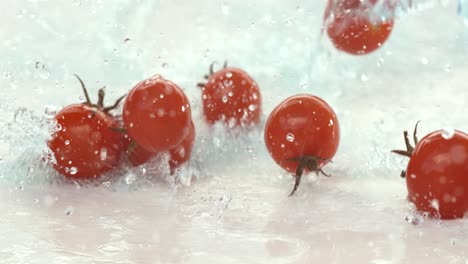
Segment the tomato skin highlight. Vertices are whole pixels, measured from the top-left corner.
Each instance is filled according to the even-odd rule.
[[[362,2],[358,0],[329,0],[325,13],[324,18],[327,24],[326,29],[328,35],[333,44],[337,49],[353,55],[362,55],[370,53],[381,47],[388,39],[394,27],[394,6],[388,1],[384,2],[384,11],[379,11],[374,10],[377,1]],[[377,12],[382,12],[385,14],[380,14]]]
[[[195,139],[196,133],[195,127],[193,121],[192,121],[190,125],[190,129],[188,134],[184,140],[177,146],[169,151],[170,157],[169,164],[171,171],[172,171],[179,167],[190,159]]]
[[[296,161],[285,161],[285,160],[307,155],[322,159],[319,163],[318,169],[326,165],[335,154],[339,145],[340,131],[337,117],[332,108],[322,99],[316,96],[305,94],[299,94],[286,99],[277,106],[271,113],[266,123],[264,137],[265,143],[270,154],[277,164],[290,173],[295,173],[299,163]]]
[[[166,80],[159,76],[155,76],[139,83],[131,90],[126,99],[123,108],[123,118],[125,127],[129,136],[138,143],[141,147],[150,152],[158,152],[167,151],[173,148],[181,142],[188,133],[191,119],[191,110],[189,100],[183,91],[173,82]]]
[[[59,112],[54,118],[59,129],[53,133],[47,144],[55,158],[53,165],[54,169],[66,177],[78,179],[88,179],[97,177],[111,170],[117,166],[123,152],[123,137],[121,133],[113,131],[112,128],[119,127],[118,122],[108,114],[93,107],[82,104],[74,104],[66,107]]]
[[[462,218],[465,213],[468,209],[468,135],[460,131],[456,130],[452,138],[447,139],[442,136],[444,132],[440,130],[431,133],[422,138],[416,146],[407,166],[406,176],[406,180],[408,192],[408,199],[413,203],[419,211],[429,213],[429,216],[444,219]]]
[[[244,71],[238,68],[229,67],[220,70],[214,73],[209,77],[207,82],[202,89],[203,114],[206,120],[209,124],[213,124],[219,121],[223,121],[227,125],[232,125],[240,127],[248,127],[260,123],[261,107],[261,96],[259,88],[256,82]]]

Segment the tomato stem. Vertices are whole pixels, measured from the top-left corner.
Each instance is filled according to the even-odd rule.
[[[106,107],[103,108],[103,111],[107,113],[112,110],[116,108],[117,108],[120,103],[126,96],[126,94],[122,96],[117,99],[113,105]]]
[[[86,88],[83,81],[82,80],[77,74],[74,74],[77,79],[78,79],[80,83],[86,100],[85,104],[88,105],[92,105],[91,101]]]
[[[406,150],[391,150],[392,153],[394,153],[411,158],[412,155],[414,151],[414,149],[418,143],[417,133],[418,125],[420,122],[421,121],[417,121],[414,128],[413,135],[414,147],[411,145],[409,140],[408,133],[406,130],[403,132],[405,144],[406,146]],[[403,169],[399,177],[406,178],[406,171],[404,170]]]
[[[322,158],[313,156],[305,155],[306,156],[301,156],[296,158],[292,158],[283,160],[280,162],[284,162],[293,161],[298,162],[298,165],[296,169],[295,175],[296,181],[295,179],[295,184],[292,191],[289,196],[292,196],[297,190],[300,184],[301,178],[305,169],[307,169],[312,172],[312,171],[317,173],[318,176],[320,172],[321,174],[327,177],[331,177],[331,175],[325,173],[320,167],[319,161],[326,161],[328,160]]]
[[[100,89],[99,88],[98,95],[98,99],[97,106],[99,109],[103,109],[105,93],[104,89],[106,87],[104,87]]]

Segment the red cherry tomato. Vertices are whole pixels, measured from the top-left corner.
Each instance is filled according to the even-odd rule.
[[[413,203],[419,211],[428,213],[429,216],[444,219],[462,218],[468,209],[468,134],[455,130],[453,135],[448,135],[446,131],[438,130],[427,135],[419,141],[414,149],[410,146],[407,151],[400,151],[405,155],[410,157],[406,172],[406,180],[408,192],[408,199]],[[405,138],[408,142],[406,131]]]
[[[74,104],[63,109],[55,116],[55,120],[59,129],[52,134],[52,138],[48,141],[48,146],[54,155],[55,161],[52,166],[60,173],[65,176],[72,178],[93,178],[107,172],[116,167],[123,151],[122,134],[111,129],[119,126],[113,117],[93,107],[81,104]]]
[[[173,171],[189,160],[190,158],[194,142],[196,133],[195,131],[195,127],[193,122],[191,122],[190,129],[188,134],[182,142],[177,146],[169,151],[170,157],[169,163],[171,171]]]
[[[210,70],[210,74],[207,78],[207,82],[198,85],[202,88],[202,96],[204,117],[209,124],[213,124],[219,121],[223,121],[230,127],[238,126],[239,127],[247,127],[258,124],[260,120],[261,108],[261,97],[258,85],[246,72],[238,68],[225,67],[214,73],[211,65]]]
[[[351,54],[358,55],[367,54],[376,50],[386,42],[394,26],[394,20],[393,16],[394,10],[394,5],[389,1],[385,1],[384,6],[381,10],[376,10],[376,6],[377,0],[366,1],[354,0],[329,0],[324,17],[327,33],[334,45],[337,49]]]
[[[158,152],[167,151],[175,147],[188,135],[191,118],[191,110],[189,101],[184,92],[175,84],[158,76],[154,76],[139,83],[131,90],[126,99],[123,108],[123,114],[124,124],[129,136],[138,143],[141,147],[150,152]]]
[[[75,74],[81,84],[86,100],[84,104],[74,104],[66,107],[56,114],[54,118],[55,129],[47,143],[47,144],[53,155],[52,163],[55,170],[66,177],[78,179],[80,178],[85,179],[94,178],[103,174],[111,170],[117,166],[123,151],[123,138],[122,133],[115,131],[119,126],[118,121],[108,113],[110,111],[117,107],[123,97],[119,98],[112,107],[103,107],[104,97],[104,90],[100,88],[98,103],[94,104],[91,103],[83,81]]]
[[[133,166],[138,166],[143,164],[147,162],[153,157],[157,154],[156,153],[147,151],[147,150],[143,148],[134,141],[127,135],[125,135],[125,142],[124,146],[125,150],[125,155],[126,157],[130,162]]]
[[[264,137],[267,148],[270,154],[277,164],[291,173],[295,173],[296,179],[296,184],[291,194],[294,193],[298,186],[303,172],[313,171],[320,172],[323,166],[328,163],[335,154],[338,148],[340,135],[339,125],[336,115],[333,110],[325,101],[318,97],[306,94],[300,94],[288,98],[279,104],[271,113],[266,123]]]

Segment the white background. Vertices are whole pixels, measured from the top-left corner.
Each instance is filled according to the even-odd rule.
[[[370,263],[374,264],[405,263],[468,264],[468,220],[441,221],[424,219],[416,214],[406,200],[405,182],[398,177],[407,160],[391,154],[389,150],[403,147],[402,131],[413,127],[421,119],[420,136],[445,126],[468,131],[467,115],[468,29],[456,12],[456,4],[445,1],[414,1],[416,8],[398,16],[391,38],[379,51],[366,56],[352,56],[335,51],[320,31],[325,1],[300,0],[280,1],[151,0],[145,1],[117,0],[111,1],[3,0],[0,33],[0,263]],[[192,161],[180,172],[185,184],[174,186],[148,167],[144,176],[141,169],[121,168],[110,176],[110,180],[88,185],[67,182],[39,162],[47,136],[46,119],[63,106],[80,101],[81,90],[72,73],[79,73],[93,95],[105,84],[109,102],[126,92],[142,79],[158,73],[180,85],[190,98],[197,135]],[[294,180],[271,160],[263,144],[263,123],[271,109],[288,96],[305,92],[323,97],[337,112],[342,132],[341,145],[333,163],[326,167],[332,178],[307,177],[294,197],[288,198]],[[201,120],[200,92],[196,87],[212,61],[225,61],[244,69],[259,83],[264,102],[262,127],[245,135],[227,135],[221,127],[209,128]],[[187,182],[192,175],[197,182]]]

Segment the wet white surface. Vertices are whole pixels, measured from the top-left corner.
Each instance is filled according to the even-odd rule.
[[[399,16],[389,41],[378,51],[367,56],[356,57],[336,52],[319,32],[324,4],[320,1],[272,1],[252,4],[248,1],[90,1],[21,1],[5,0],[0,30],[0,200],[0,258],[2,263],[341,263],[429,263],[468,264],[468,232],[467,219],[443,221],[424,219],[416,214],[406,200],[406,187],[399,174],[406,161],[389,153],[390,149],[403,147],[401,131],[412,127],[420,119],[420,135],[442,127],[452,127],[468,132],[465,103],[468,99],[465,77],[468,67],[468,29],[456,14],[456,4],[445,1],[415,1],[417,8]],[[105,84],[110,101],[126,92],[141,79],[159,73],[183,87],[192,103],[197,135],[192,162],[184,170],[182,176],[195,174],[199,179],[188,186],[175,187],[149,171],[144,178],[138,171],[119,170],[111,175],[112,181],[87,186],[64,182],[57,175],[37,164],[47,135],[45,108],[49,112],[80,100],[79,85],[71,73],[78,73],[89,86],[91,94]],[[319,95],[334,107],[341,123],[342,139],[338,154],[326,169],[334,177],[326,178],[307,177],[294,197],[288,198],[294,180],[270,160],[263,144],[262,128],[242,136],[226,135],[220,128],[208,129],[200,117],[200,93],[196,86],[212,61],[225,59],[250,73],[259,84],[264,100],[264,117],[287,96],[302,92]]]

